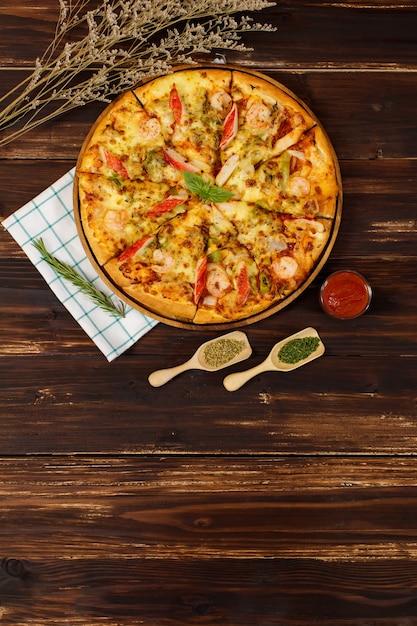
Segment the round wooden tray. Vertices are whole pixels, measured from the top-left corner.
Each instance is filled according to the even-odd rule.
[[[157,320],[171,326],[193,330],[224,330],[238,328],[257,322],[281,311],[300,296],[314,280],[325,264],[335,243],[339,229],[341,220],[343,195],[340,168],[335,151],[325,130],[318,119],[308,106],[295,94],[284,85],[268,76],[256,71],[229,64],[221,64],[220,68],[234,70],[260,78],[278,88],[298,103],[315,121],[326,137],[332,154],[339,189],[335,215],[330,236],[323,251],[309,276],[297,289],[284,299],[259,313],[247,318],[231,322],[216,324],[196,324],[162,316],[156,312],[144,306],[124,293],[113,281],[98,263],[91,249],[81,221],[78,187],[78,169],[83,153],[100,121],[106,116],[110,108],[114,106],[114,102],[107,107],[96,120],[86,137],[80,151],[76,166],[73,191],[74,213],[78,234],[87,256],[100,277],[113,293],[128,305]],[[213,68],[213,64],[199,64],[190,66],[180,65],[174,69],[174,73],[192,69]],[[144,84],[154,78],[139,83]]]

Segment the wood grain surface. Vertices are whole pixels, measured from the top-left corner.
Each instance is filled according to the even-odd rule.
[[[189,370],[158,390],[146,381],[151,371],[180,364],[216,332],[192,332],[159,324],[110,365],[60,302],[8,233],[0,227],[0,624],[7,626],[109,626],[214,624],[221,626],[414,626],[417,622],[417,82],[417,2],[295,0],[279,3],[255,17],[276,24],[277,32],[247,36],[254,51],[228,53],[227,60],[264,72],[293,90],[315,113],[328,133],[340,161],[344,194],[342,220],[337,241],[323,270],[301,297],[277,315],[245,328],[253,349],[250,366],[262,362],[275,342],[309,325],[318,330],[327,350],[323,358],[291,373],[264,372],[233,394],[222,385],[225,374],[243,369],[242,364],[214,373]],[[0,150],[0,220],[10,215],[73,167],[86,133],[105,105],[95,102],[38,128]],[[0,0],[0,97],[26,75],[53,35],[59,4],[54,0]],[[374,289],[371,309],[359,319],[342,322],[325,317],[318,304],[319,285],[331,271],[348,267],[365,274]]]

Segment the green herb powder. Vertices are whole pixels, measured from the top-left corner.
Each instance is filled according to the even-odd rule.
[[[207,345],[204,350],[204,357],[207,364],[212,367],[219,367],[226,364],[241,352],[244,347],[244,342],[228,338],[223,338]]]
[[[319,338],[310,336],[311,337],[297,338],[289,341],[281,348],[278,354],[278,359],[284,363],[293,364],[298,362],[306,358],[318,348],[320,342]]]

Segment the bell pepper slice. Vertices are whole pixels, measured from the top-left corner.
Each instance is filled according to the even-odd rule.
[[[266,293],[270,291],[270,284],[269,279],[265,271],[261,271],[260,275],[259,276],[259,288],[261,292],[262,293]]]
[[[285,151],[282,156],[281,169],[282,177],[282,181],[284,190],[285,190],[287,186],[290,173],[291,156],[288,151]]]
[[[208,259],[211,263],[216,263],[221,262],[222,258],[222,254],[220,250],[218,249],[215,250],[209,254]]]

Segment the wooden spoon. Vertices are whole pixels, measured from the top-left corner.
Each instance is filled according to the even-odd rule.
[[[306,364],[322,355],[325,350],[324,346],[316,330],[312,327],[308,327],[298,332],[275,344],[267,358],[263,362],[248,370],[231,374],[224,379],[223,384],[228,391],[234,391],[238,389],[254,376],[265,371],[281,371],[286,372],[291,371]],[[294,363],[287,363],[280,360],[278,354],[282,347],[290,341],[294,339],[306,337],[317,337],[319,341],[318,347],[309,356]]]
[[[246,359],[251,355],[252,349],[247,338],[246,334],[240,331],[234,331],[232,332],[204,343],[198,349],[190,359],[184,363],[175,367],[158,370],[150,374],[148,379],[150,384],[155,387],[161,386],[182,372],[191,369],[199,369],[209,371],[216,371]],[[242,342],[242,348],[239,353],[225,362],[219,365],[211,365],[206,361],[205,352],[207,347],[224,339],[230,339]]]

